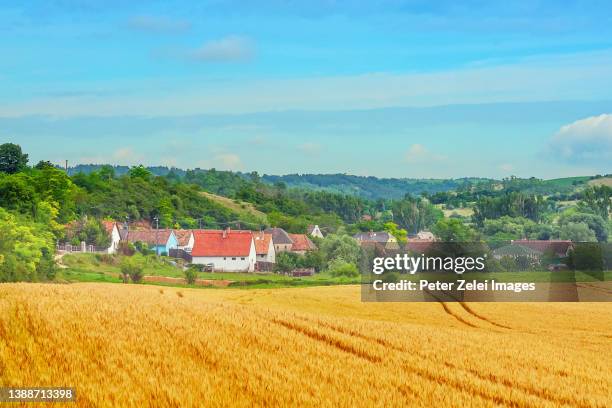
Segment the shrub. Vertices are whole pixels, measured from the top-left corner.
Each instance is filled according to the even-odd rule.
[[[136,257],[125,257],[121,264],[121,274],[122,272],[124,282],[127,282],[128,278],[135,283],[139,283],[142,281],[144,274],[144,269],[142,265]]]
[[[334,277],[339,277],[343,276],[350,277],[354,277],[359,276],[359,271],[356,265],[351,263],[348,263],[342,260],[333,260],[329,265],[329,270],[330,274]]]
[[[196,267],[189,267],[184,271],[185,277],[187,284],[191,285],[195,284],[197,277],[197,273],[198,271]]]

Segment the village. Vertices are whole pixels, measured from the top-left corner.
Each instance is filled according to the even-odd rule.
[[[318,225],[310,225],[304,234],[289,233],[282,228],[272,227],[256,231],[227,228],[223,229],[161,229],[153,228],[150,223],[143,221],[131,224],[105,220],[101,222],[110,242],[109,247],[97,247],[84,241],[77,245],[66,243],[58,243],[56,248],[59,254],[74,253],[102,253],[111,255],[119,253],[127,246],[132,245],[156,255],[182,259],[186,264],[196,266],[199,270],[207,272],[235,272],[240,273],[263,272],[274,272],[278,254],[285,252],[302,256],[318,249],[316,243],[325,239],[325,235]],[[529,263],[539,264],[544,257],[550,258],[547,268],[551,271],[566,269],[561,260],[569,255],[574,246],[571,240],[539,240],[519,239],[497,246],[490,252],[497,261],[508,260],[515,262],[522,260]],[[390,233],[385,231],[371,231],[354,234],[351,238],[363,249],[370,249],[381,255],[402,253],[423,254],[431,250],[440,242],[431,231],[422,231],[410,237],[403,243]],[[315,272],[313,268],[298,268],[289,272],[293,276],[312,276]],[[75,225],[67,225],[68,232]]]

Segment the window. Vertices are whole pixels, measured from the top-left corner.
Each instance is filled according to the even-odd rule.
[[[245,260],[245,258],[243,257],[241,257],[241,260]]]
[[[223,260],[227,260],[226,256],[225,258],[224,256]]]
[[[232,260],[236,260],[236,257],[232,257]]]

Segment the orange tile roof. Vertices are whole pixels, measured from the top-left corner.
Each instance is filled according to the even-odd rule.
[[[246,257],[250,255],[251,245],[253,238],[252,232],[248,231],[232,230],[228,231],[216,230],[194,230],[194,246],[191,253],[192,257],[206,257],[233,256]]]
[[[304,234],[289,234],[289,236],[293,242],[291,249],[291,251],[307,251],[314,250],[317,248],[312,241]]]
[[[270,242],[272,241],[272,234],[267,233],[263,232],[257,232],[252,234],[255,242],[256,252],[258,255],[268,254],[270,246]]]

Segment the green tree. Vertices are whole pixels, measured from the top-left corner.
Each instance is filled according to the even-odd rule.
[[[574,242],[596,242],[597,238],[594,232],[589,228],[588,224],[581,222],[569,222],[560,227],[560,238],[563,239],[570,240]]]
[[[385,231],[394,236],[400,244],[404,244],[408,241],[407,236],[407,231],[404,229],[399,228],[398,225],[392,222],[388,222],[383,225]]]
[[[22,150],[20,146],[15,144],[9,143],[4,144],[0,145],[0,172],[12,174],[19,172],[23,170],[27,167],[28,159],[28,155],[22,153]]]
[[[444,242],[472,242],[477,240],[477,235],[475,231],[458,219],[445,218],[439,221],[433,226],[432,231],[438,239]]]

